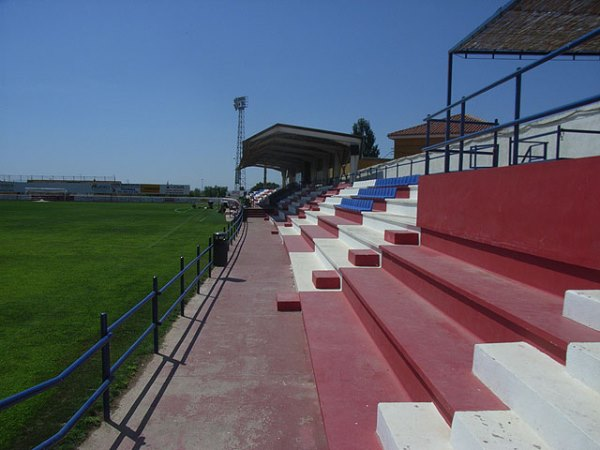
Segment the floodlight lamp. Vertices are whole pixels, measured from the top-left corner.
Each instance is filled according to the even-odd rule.
[[[246,108],[247,104],[247,97],[245,96],[241,96],[243,97],[238,97],[234,98],[234,106],[235,110],[242,110]]]

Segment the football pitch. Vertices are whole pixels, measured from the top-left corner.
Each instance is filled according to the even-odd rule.
[[[215,210],[183,204],[170,204],[39,202],[23,202],[1,201],[0,206],[0,398],[6,397],[55,376],[99,338],[99,316],[102,311],[108,313],[109,325],[152,290],[152,275],[158,276],[159,287],[179,272],[180,256],[187,262],[196,257],[196,244],[203,250],[213,232],[223,230],[225,218]],[[7,411],[0,412],[0,448],[29,448],[55,432],[100,382],[99,354],[66,382]],[[118,331],[111,343],[111,358],[113,363],[150,323],[150,310],[143,308]],[[125,364],[117,381],[116,389],[124,387],[126,380],[135,370],[135,364]],[[177,298],[178,282],[177,287],[161,296],[161,313]],[[148,342],[137,354],[149,353],[152,342]],[[186,280],[195,276],[195,269]]]

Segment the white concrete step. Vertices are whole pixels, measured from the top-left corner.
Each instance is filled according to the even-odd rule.
[[[525,342],[514,343],[479,344],[475,346],[473,372],[508,406],[524,420],[552,446],[558,449],[600,449],[600,394],[569,375],[565,367]]]
[[[418,185],[411,185],[410,188],[410,194],[409,198],[414,200],[418,200]]]
[[[334,215],[335,213],[335,205],[330,203],[322,203],[318,205],[321,211],[329,213],[330,215]]]
[[[567,362],[566,366],[569,374],[582,382],[592,389],[600,393],[600,342],[592,343],[570,343],[567,352]]]
[[[312,272],[315,270],[332,270],[333,268],[331,264],[327,264],[314,252],[290,252],[289,255],[295,283],[298,292],[315,291],[322,291],[319,289],[315,288],[312,279]]]
[[[565,294],[563,309],[563,316],[578,322],[589,327],[600,331],[600,290],[568,290]]]
[[[405,216],[384,212],[375,211],[373,212],[362,212],[363,220],[363,225],[367,226],[374,229],[382,231],[389,230],[408,230],[418,232],[420,232],[420,227],[416,227],[416,221],[415,217]]]
[[[324,204],[328,204],[337,205],[341,203],[343,197],[337,196],[329,196],[331,197],[327,197],[324,201],[320,203],[320,205]]]
[[[297,217],[292,217],[290,220],[292,224],[294,229],[299,233],[301,233],[301,228],[299,228],[303,225],[316,225],[317,223],[316,219],[313,217],[306,216],[306,219],[301,219]]]
[[[278,226],[280,225],[277,226],[280,236],[290,236],[299,235],[301,234],[299,230],[300,229],[296,229],[292,226],[293,227]]]
[[[461,411],[455,413],[452,423],[450,442],[454,450],[485,450],[525,449],[550,450],[551,448],[538,434],[513,411]]]
[[[433,403],[423,403],[404,402],[400,403],[378,403],[376,431],[382,446],[383,450],[402,450],[406,449],[423,450],[451,450],[450,441],[450,428],[441,416]]]
[[[350,188],[346,188],[339,191],[339,194],[336,195],[336,197],[348,197],[352,196],[357,195],[360,188],[356,187],[352,187]]]
[[[322,258],[337,270],[344,267],[356,267],[348,259],[348,251],[351,249],[368,249],[367,245],[353,246],[349,245],[341,239],[320,239],[314,239],[315,246],[315,250],[318,256]]]
[[[417,200],[411,199],[386,199],[386,212],[394,214],[416,218],[417,216]]]
[[[352,185],[353,188],[361,188],[372,187],[375,185],[376,181],[377,180],[373,179],[371,180],[355,181]]]
[[[339,238],[352,248],[361,248],[358,246],[363,245],[380,253],[382,252],[379,248],[380,245],[393,245],[389,242],[385,241],[383,231],[364,226],[356,225],[338,225],[339,234]]]
[[[317,224],[318,222],[318,217],[323,215],[327,216],[331,216],[335,214],[334,213],[327,209],[323,209],[319,211],[308,211],[310,210],[305,211],[305,215],[307,220],[309,220],[313,222],[312,224]]]

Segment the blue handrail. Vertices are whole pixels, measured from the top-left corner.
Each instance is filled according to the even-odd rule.
[[[101,350],[103,354],[103,380],[101,384],[61,428],[59,431],[38,445],[34,449],[47,449],[62,440],[100,396],[104,395],[104,417],[108,418],[110,413],[107,394],[116,372],[150,334],[154,332],[157,337],[158,327],[162,324],[178,305],[182,305],[186,296],[194,286],[198,286],[203,276],[208,272],[210,276],[213,265],[213,241],[209,238],[209,244],[201,253],[198,245],[197,256],[185,266],[159,290],[154,289],[135,305],[109,326],[106,326],[106,313],[101,313],[101,338],[58,375],[34,386],[1,400],[0,401],[0,411],[7,409],[38,394],[42,393],[62,382],[96,353]],[[113,337],[113,332],[147,303],[152,301],[154,307],[159,295],[163,293],[178,280],[183,278],[186,272],[196,264],[197,270],[196,275],[186,287],[182,286],[179,296],[169,307],[164,315],[157,321],[153,321],[122,354],[112,366],[110,366],[109,355],[110,342]],[[242,226],[243,212],[239,211],[233,221],[228,224],[226,231],[229,241],[234,240],[238,235]],[[208,262],[201,271],[199,261],[208,253]],[[154,350],[158,352],[156,344]]]
[[[424,121],[428,120],[456,107],[463,103],[491,90],[492,89],[525,73],[528,72],[542,64],[559,56],[577,46],[600,35],[600,26],[575,40],[566,44],[529,64],[498,80],[473,93],[468,95],[453,103],[426,117]]]
[[[463,155],[468,152],[463,151],[465,140],[486,134],[494,133],[494,143],[497,137],[497,131],[504,128],[513,127],[512,155],[508,155],[513,164],[519,164],[520,124],[527,122],[580,106],[586,105],[598,100],[599,96],[595,96],[560,107],[550,109],[537,114],[531,115],[525,118],[521,118],[522,78],[524,74],[549,61],[588,41],[600,36],[600,26],[593,30],[568,43],[508,75],[452,103],[448,97],[448,105],[425,118],[427,126],[426,145],[423,149],[426,157],[425,174],[429,174],[429,153],[444,146],[444,172],[450,172],[450,156],[452,152],[449,146],[454,143],[459,143],[459,152],[458,171],[463,171]],[[464,130],[467,102],[511,80],[515,80],[514,120],[487,128],[478,132],[465,135]],[[446,123],[445,140],[435,145],[429,145],[430,139],[430,122],[442,113],[446,115]],[[460,132],[458,137],[451,139],[451,109],[460,106]],[[493,156],[493,167],[498,166],[498,153]]]

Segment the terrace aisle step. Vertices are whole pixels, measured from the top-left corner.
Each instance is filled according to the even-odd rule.
[[[571,376],[579,380],[596,391],[600,393],[600,342],[595,342],[591,343],[571,343],[568,348],[567,355],[567,370]]]
[[[583,291],[569,290],[565,292],[565,298],[563,310],[563,315],[569,318],[596,330],[600,330],[600,290],[585,290]]]
[[[328,441],[330,449],[359,450],[381,448],[376,435],[377,404],[381,402],[398,402],[409,401],[410,397],[369,335],[362,326],[358,317],[340,292],[323,292],[309,293],[301,292],[300,296],[306,334]]]
[[[381,253],[380,246],[385,245],[390,245],[390,243],[384,240],[384,231],[374,229],[363,225],[362,226],[356,225],[339,225],[339,237],[350,246],[354,248],[359,248],[355,246],[363,245],[376,251]]]
[[[459,412],[455,414],[452,426],[450,443],[453,449],[459,450],[476,449],[522,449],[553,450],[542,437],[517,414],[512,410],[506,411],[491,411]]]
[[[337,238],[338,234],[338,227],[341,225],[358,225],[355,221],[342,217],[338,216],[327,216],[323,215],[318,217],[318,225],[324,228],[333,233]]]
[[[384,212],[363,212],[363,224],[377,230],[383,231],[391,229],[404,229],[412,231],[420,231],[420,228],[416,224],[416,218],[414,217],[395,214]]]
[[[501,410],[506,408],[472,373],[473,347],[482,340],[441,312],[393,276],[381,269],[345,268],[341,270],[343,280],[343,291],[368,330],[388,358],[396,357],[396,361],[404,360],[419,385],[410,384],[415,393],[420,388],[427,392],[448,422],[456,410],[483,410],[496,409]],[[406,367],[394,364],[398,376],[404,381],[407,376]]]
[[[558,449],[600,449],[600,393],[592,389],[570,376],[564,366],[525,342],[476,345],[473,372],[548,442],[548,444]]]
[[[317,225],[305,225],[301,227],[301,234],[314,251],[314,239],[336,239],[337,235],[324,228]]]
[[[377,431],[383,450],[403,450],[407,449],[430,450],[452,450],[450,443],[450,428],[441,416],[435,406],[429,402],[406,402],[402,403],[379,403],[378,408]]]
[[[387,202],[386,211],[393,214],[394,214],[412,217],[417,217],[417,200],[413,199],[389,199],[385,201]]]
[[[336,270],[343,267],[356,267],[348,260],[348,252],[352,247],[348,246],[345,242],[340,239],[314,239],[315,246],[315,250],[318,256],[330,263]],[[357,249],[366,249],[369,247],[361,246]]]
[[[309,292],[320,291],[314,286],[312,277],[315,270],[330,270],[333,268],[317,256],[315,252],[291,252],[289,255],[295,283],[298,292]]]
[[[383,268],[404,281],[412,288],[423,294],[442,311],[461,323],[486,342],[526,340],[564,361],[569,342],[589,342],[600,341],[600,333],[562,316],[562,298],[530,286],[483,269],[426,247],[388,246],[382,248]]]

